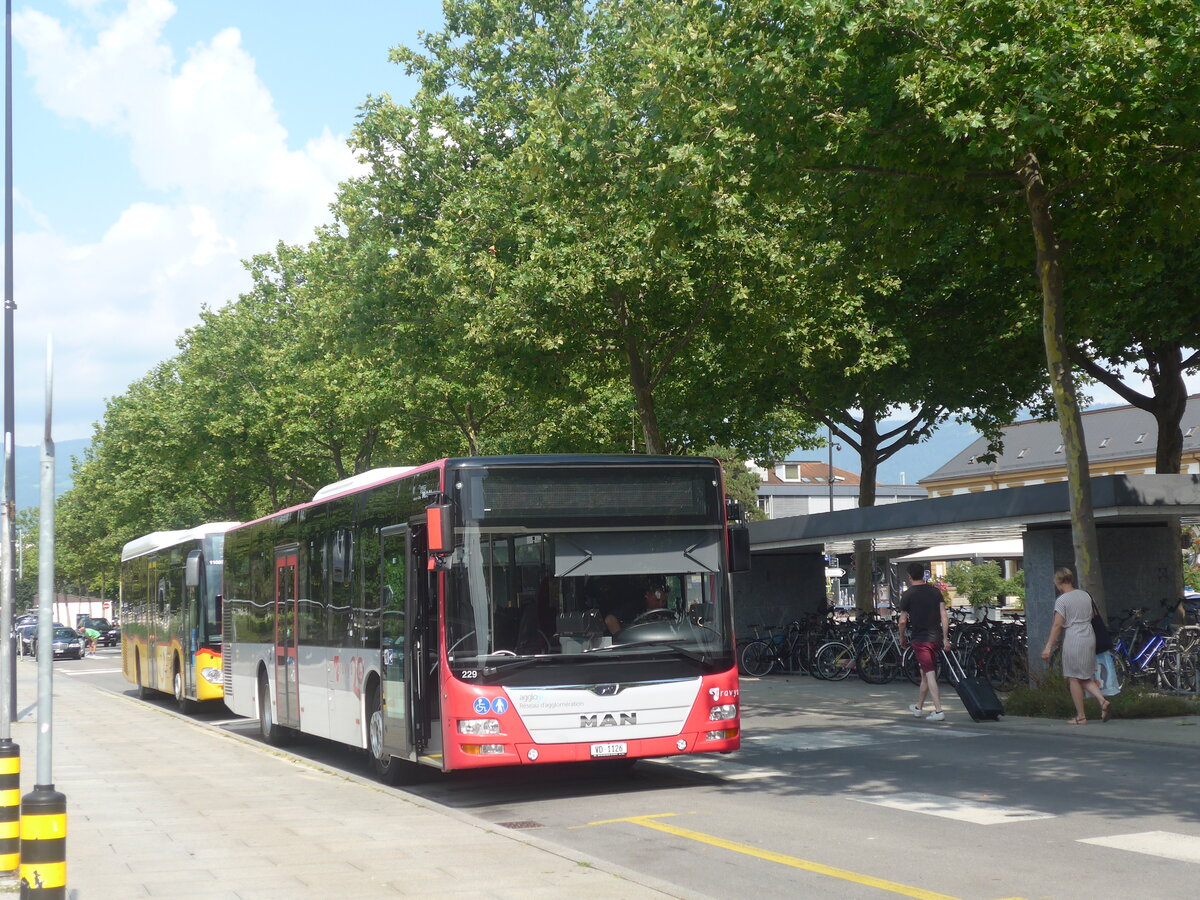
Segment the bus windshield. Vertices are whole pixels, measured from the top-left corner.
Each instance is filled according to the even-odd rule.
[[[446,611],[446,642],[451,669],[496,674],[487,681],[504,681],[503,675],[536,665],[662,658],[686,661],[690,671],[707,672],[729,666],[731,649],[729,604],[721,562],[722,528],[700,527],[526,533],[468,527],[465,531],[461,562],[453,567]]]

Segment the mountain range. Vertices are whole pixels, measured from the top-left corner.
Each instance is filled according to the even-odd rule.
[[[15,452],[15,504],[16,510],[40,506],[41,485],[41,446],[18,446]],[[72,487],[73,457],[81,457],[90,443],[90,439],[55,441],[54,455],[55,497],[59,496]],[[3,473],[0,464],[0,481]]]

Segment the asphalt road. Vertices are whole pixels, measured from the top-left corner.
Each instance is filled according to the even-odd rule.
[[[846,701],[855,688],[843,685],[836,703],[806,679],[787,684],[743,682],[744,747],[732,757],[691,757],[640,763],[630,771],[617,766],[545,767],[428,777],[404,790],[508,828],[527,830],[542,840],[577,849],[677,886],[680,896],[868,898],[894,896],[988,900],[1007,898],[1179,898],[1194,895],[1200,872],[1200,792],[1195,788],[1198,764],[1193,748],[1110,741],[1094,729],[1086,737],[1069,728],[1027,734],[973,723],[949,701],[947,723],[928,723],[903,715],[907,689],[873,695],[874,707]],[[56,673],[109,690],[133,693],[120,674],[118,650],[101,650],[99,658],[56,663]],[[325,741],[301,740],[287,750],[324,766],[364,775],[363,754]],[[236,719],[221,708],[199,712],[194,719],[247,734],[255,733],[256,722]]]

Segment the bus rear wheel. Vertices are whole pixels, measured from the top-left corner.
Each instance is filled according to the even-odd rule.
[[[145,686],[139,658],[136,662],[135,667],[135,673],[137,688],[137,695],[140,700],[148,700],[150,696],[150,690]]]
[[[270,701],[269,681],[265,672],[260,672],[258,684],[258,711],[260,735],[269,744],[278,745],[284,741],[284,729],[274,721]]]

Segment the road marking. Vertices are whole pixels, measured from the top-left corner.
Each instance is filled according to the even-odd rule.
[[[1054,818],[1056,815],[1025,809],[1004,807],[956,798],[931,794],[914,792],[850,796],[851,800],[905,811],[930,815],[981,825],[992,825]]]
[[[901,895],[919,900],[958,900],[951,896],[791,856],[707,834],[666,824],[658,819],[674,817],[675,813],[666,813],[590,822],[589,826],[623,823],[628,823],[658,831],[678,837],[787,866]]]
[[[72,676],[119,673],[124,670],[121,668],[98,669],[76,670],[72,670],[61,668],[55,668],[56,674],[62,674]]]
[[[1192,835],[1161,831],[1152,831],[1085,839],[1080,839],[1078,842],[1102,846],[1191,863],[1200,863],[1200,837]]]

